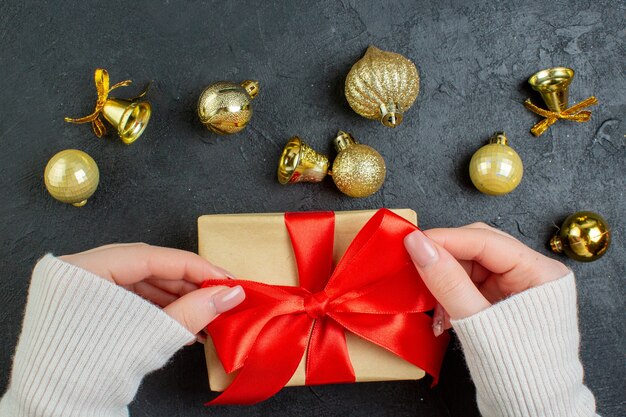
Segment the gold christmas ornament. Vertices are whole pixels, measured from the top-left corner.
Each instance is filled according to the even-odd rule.
[[[350,197],[366,197],[373,194],[380,189],[385,179],[386,169],[384,160],[378,152],[369,146],[360,144],[348,133],[339,130],[337,137],[333,141],[338,154],[332,165],[332,172],[328,170],[329,164],[328,157],[315,151],[297,136],[291,138],[285,146],[281,155],[277,173],[278,179],[281,184],[304,182],[321,182],[327,174],[331,176],[339,190]]]
[[[198,101],[197,110],[200,120],[207,128],[215,133],[223,135],[237,133],[244,129],[251,119],[253,111],[252,112],[251,100],[255,98],[259,90],[259,82],[248,80],[239,85],[231,82],[223,81],[215,83],[205,88]]]
[[[503,132],[496,132],[491,138],[488,145],[485,145],[475,152],[471,159],[469,167],[470,178],[477,189],[483,193],[490,195],[504,195],[514,190],[519,184],[523,175],[523,165],[520,157],[508,144],[506,136]]]
[[[140,101],[146,94],[150,85],[149,84],[139,96],[131,99],[120,99],[109,97],[108,94],[113,90],[117,88],[130,85],[132,81],[126,80],[109,87],[109,76],[106,70],[98,68],[95,72],[95,81],[98,97],[95,109],[93,113],[87,116],[80,118],[72,118],[66,117],[64,121],[78,124],[91,122],[94,133],[99,138],[105,135],[107,130],[104,124],[100,118],[101,113],[109,123],[115,127],[120,138],[126,144],[131,144],[141,136],[148,124],[151,114],[151,107],[149,103],[145,101]]]
[[[559,232],[551,238],[550,245],[552,250],[557,253],[564,253],[569,257],[575,260],[585,262],[590,262],[598,259],[604,255],[608,249],[611,239],[611,233],[607,222],[602,216],[596,213],[588,211],[581,211],[573,214],[566,218]]]
[[[46,165],[44,175],[44,183],[50,195],[59,201],[79,207],[83,206],[96,190],[99,182],[99,171],[96,162],[86,153],[82,151],[73,149],[68,149],[55,154]]]
[[[378,152],[369,146],[363,144],[359,144],[351,135],[340,130],[334,141],[334,144],[338,154],[333,163],[332,168],[332,172],[329,172],[340,191],[349,196],[354,197],[366,197],[372,195],[380,189],[384,182],[386,174],[386,168],[384,160]]]
[[[345,83],[345,94],[349,104],[354,111],[365,118],[379,120],[383,125],[393,128],[397,126],[402,122],[404,113],[409,109],[416,99],[419,92],[419,74],[414,63],[400,54],[380,50],[374,46],[370,46],[363,57],[353,65],[347,76]]]
[[[285,146],[281,155],[277,173],[279,182],[282,184],[302,182],[321,182],[327,173],[329,165],[328,157],[315,151],[301,139],[294,135]]]
[[[532,88],[540,93],[544,102],[549,110],[542,109],[535,105],[528,98],[524,103],[524,107],[545,118],[530,129],[533,136],[539,136],[545,132],[549,127],[560,119],[569,120],[579,122],[586,122],[590,120],[591,112],[583,109],[592,105],[597,104],[597,99],[592,96],[573,106],[568,109],[569,86],[574,76],[574,70],[563,67],[556,67],[539,71],[531,76],[528,81]]]

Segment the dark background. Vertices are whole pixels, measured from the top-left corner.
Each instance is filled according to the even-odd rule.
[[[0,393],[6,388],[13,350],[17,342],[32,265],[47,251],[63,255],[108,243],[142,241],[196,251],[196,218],[202,214],[409,207],[417,210],[424,228],[461,225],[481,220],[507,231],[545,254],[549,237],[569,213],[585,209],[603,213],[613,228],[613,244],[606,256],[593,264],[581,264],[561,257],[577,274],[585,381],[595,393],[602,416],[623,416],[626,373],[624,307],[626,265],[624,241],[625,138],[625,4],[620,1],[379,1],[184,1],[28,2],[11,0],[0,2],[0,218],[0,315]],[[201,416],[267,415],[332,416],[476,416],[473,388],[457,346],[451,345],[440,386],[430,391],[428,381],[381,383],[285,389],[274,398],[255,407],[207,409],[201,405],[209,396],[201,346],[183,349],[166,368],[147,377],[131,407],[132,415]],[[370,198],[352,199],[341,195],[331,183],[280,187],[274,176],[281,147],[291,135],[301,135],[315,148],[332,153],[330,142],[339,128],[350,131],[357,139],[378,149],[387,161],[388,177],[382,190]],[[354,114],[341,91],[347,73],[369,44],[404,54],[415,62],[422,78],[420,95],[399,128],[392,130]],[[97,66],[109,69],[112,83],[131,78],[136,84],[115,94],[131,98],[149,79],[155,82],[148,96],[155,112],[144,135],[129,147],[113,136],[97,140],[87,125],[67,125],[62,117],[88,115],[96,101],[92,73]],[[595,94],[600,101],[589,123],[560,122],[538,139],[528,133],[538,118],[521,105],[526,97],[538,98],[524,81],[537,70],[556,65],[572,67],[577,73],[570,89],[570,104]],[[195,114],[196,101],[204,86],[221,79],[240,81],[251,78],[261,82],[253,119],[246,131],[231,137],[215,137],[200,125]],[[495,130],[504,130],[525,164],[524,180],[515,192],[499,198],[479,194],[470,184],[467,161]],[[54,153],[67,148],[83,149],[97,161],[101,174],[100,188],[83,209],[61,204],[48,196],[42,180],[45,163]]]

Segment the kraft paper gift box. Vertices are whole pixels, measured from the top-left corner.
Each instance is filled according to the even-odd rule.
[[[290,238],[284,222],[284,213],[264,213],[262,214],[230,214],[201,216],[198,220],[198,247],[200,256],[226,269],[238,278],[252,280],[274,285],[299,286],[297,268]],[[346,331],[346,340],[350,357],[355,373],[357,382],[373,381],[414,380],[424,377],[424,371],[382,348]],[[371,217],[375,214],[376,210],[335,212],[335,236],[333,257],[334,265],[338,262],[355,236]],[[224,391],[230,384],[237,373],[226,374],[209,336],[205,345],[205,352],[211,391]],[[305,385],[305,355],[287,386],[298,386]],[[390,210],[417,226],[417,215],[413,210],[407,209]]]

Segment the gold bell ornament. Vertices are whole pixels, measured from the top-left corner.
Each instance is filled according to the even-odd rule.
[[[59,201],[79,207],[84,206],[97,189],[99,181],[99,170],[95,161],[86,153],[82,151],[73,149],[68,149],[55,154],[46,165],[44,175],[44,183],[50,195]]]
[[[247,80],[240,84],[224,81],[218,82],[206,87],[200,96],[197,107],[197,111],[201,122],[210,130],[220,135],[237,133],[244,129],[251,119],[253,112],[251,104],[251,100],[257,96],[259,89],[259,85],[258,81]]]
[[[508,144],[507,138],[504,132],[496,132],[491,138],[488,145],[483,146],[475,152],[471,159],[469,167],[470,178],[477,189],[483,193],[490,195],[504,195],[514,190],[520,184],[523,174],[523,165],[520,157]]]
[[[378,120],[385,126],[394,128],[402,122],[404,113],[408,110],[417,98],[419,91],[419,74],[414,63],[400,54],[381,50],[374,46],[370,46],[363,57],[353,65],[347,76],[345,83],[345,93],[348,103],[354,111],[365,118]]]
[[[329,162],[326,156],[315,151],[298,137],[291,138],[284,148],[279,162],[278,173],[278,179],[281,184],[304,182],[321,182],[326,175],[330,175],[341,192],[351,197],[368,197],[380,189],[385,179],[386,169],[384,160],[378,152],[369,146],[358,143],[348,132],[340,131],[334,140],[334,144],[338,154],[332,165],[332,171],[328,170]]]
[[[574,72],[572,69],[563,67],[557,67],[542,70],[532,75],[528,81],[532,88],[540,93],[544,102],[548,108],[548,110],[540,108],[534,104],[528,98],[524,103],[525,107],[535,113],[545,118],[530,129],[533,136],[539,136],[545,132],[549,127],[560,119],[569,120],[579,122],[586,122],[590,120],[591,112],[587,110],[581,110],[587,107],[598,103],[596,98],[592,96],[573,106],[568,108],[569,86],[574,76]]]
[[[127,145],[132,143],[139,138],[146,128],[151,115],[151,106],[148,102],[140,100],[146,95],[150,85],[149,83],[142,93],[136,97],[129,99],[125,99],[113,98],[108,96],[111,91],[117,88],[130,85],[133,81],[127,80],[109,86],[109,76],[106,70],[99,68],[96,69],[94,78],[98,96],[95,109],[93,113],[87,116],[80,118],[72,118],[66,117],[64,121],[78,124],[91,122],[94,133],[99,138],[105,135],[107,130],[104,124],[100,118],[100,113],[114,127],[115,127],[120,138]]]
[[[607,222],[602,216],[596,213],[588,211],[581,211],[573,214],[566,218],[560,230],[550,241],[550,245],[552,250],[557,253],[564,253],[569,257],[575,260],[585,262],[590,262],[598,259],[606,253],[610,244],[611,236],[610,230]]]

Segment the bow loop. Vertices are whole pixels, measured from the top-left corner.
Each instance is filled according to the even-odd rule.
[[[598,103],[597,99],[593,95],[579,103],[561,112],[552,111],[541,108],[532,103],[530,99],[528,99],[524,102],[524,106],[531,111],[545,118],[530,129],[533,136],[539,136],[545,132],[548,128],[560,119],[568,120],[578,122],[586,122],[590,120],[591,116],[591,111],[583,110],[582,109]]]

